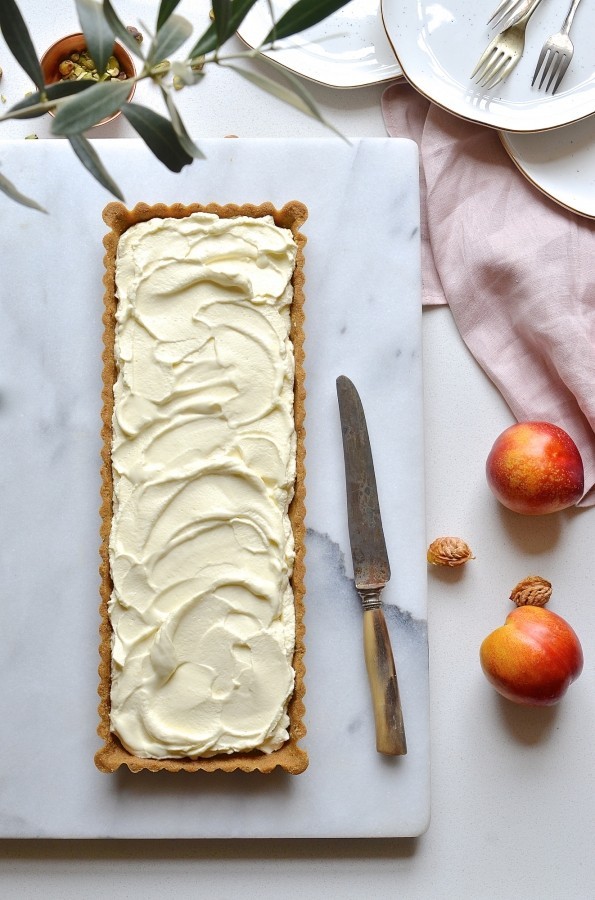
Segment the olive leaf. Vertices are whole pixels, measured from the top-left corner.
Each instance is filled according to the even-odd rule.
[[[259,0],[231,0],[229,16],[227,20],[225,30],[216,27],[215,22],[206,30],[189,54],[190,58],[192,58],[206,54],[218,48],[233,35],[252,7]]]
[[[171,122],[151,109],[134,103],[127,103],[122,108],[122,112],[127,119],[155,156],[171,171],[178,172],[185,166],[192,163],[192,157],[181,144],[178,136]]]
[[[222,44],[226,39],[228,33],[229,23],[231,16],[231,5],[230,0],[212,0],[212,7],[214,18],[215,27],[219,43]]]
[[[122,22],[115,11],[109,0],[103,0],[103,12],[106,20],[110,27],[115,37],[119,39],[125,47],[138,57],[144,59],[140,44],[127,29]]]
[[[193,29],[191,23],[181,16],[171,15],[161,29],[157,33],[148,54],[148,59],[152,62],[157,63],[165,59],[171,54],[175,52],[192,34]]]
[[[180,0],[161,0],[157,18],[157,30],[160,30],[179,4]]]
[[[71,135],[68,139],[76,155],[85,167],[101,185],[113,195],[124,202],[124,197],[118,186],[113,180],[105,168],[97,153],[91,143],[83,135]]]
[[[114,34],[104,15],[102,5],[96,0],[75,0],[80,23],[85,36],[88,51],[95,64],[97,72],[104,72],[113,50],[114,40]]]
[[[32,80],[36,87],[40,88],[45,84],[39,60],[28,30],[15,0],[0,0],[0,29],[10,50],[19,64]]]
[[[87,129],[120,110],[155,156],[171,170],[177,172],[203,154],[189,134],[174,103],[171,91],[157,77],[157,66],[182,46],[192,33],[192,25],[184,18],[174,14],[180,0],[160,0],[157,18],[157,32],[150,45],[147,65],[139,44],[125,27],[113,7],[112,0],[75,0],[89,50],[98,68],[112,54],[115,37],[145,63],[135,81],[152,77],[156,79],[163,94],[170,120],[148,108],[128,102],[131,81],[63,82],[44,87],[41,69],[32,41],[15,0],[0,0],[0,30],[19,64],[32,78],[38,89],[34,94],[9,109],[0,120],[33,118],[53,110],[52,134],[68,137],[76,155],[96,179],[114,195],[120,197],[119,188],[107,172],[92,145],[83,135]],[[212,0],[215,19],[198,40],[184,62],[173,61],[174,86],[192,85],[203,78],[198,66],[192,67],[199,57],[205,62],[225,65],[261,89],[316,119],[342,137],[338,131],[323,118],[312,98],[299,79],[270,59],[252,50],[223,58],[218,50],[235,32],[258,0]],[[287,36],[315,24],[345,4],[336,0],[297,0],[270,32],[268,39]],[[236,66],[230,61],[239,56],[252,60],[255,56],[271,68],[285,81]],[[20,202],[40,209],[4,178],[0,189]],[[273,21],[273,0],[262,0],[268,7]]]
[[[164,89],[161,84],[162,93],[170,116],[172,126],[178,138],[180,144],[187,153],[196,160],[196,158],[205,159],[204,154],[191,138],[187,131],[185,126],[169,92]]]
[[[310,0],[298,0],[273,26],[265,39],[264,44],[295,34],[316,24],[346,5],[345,0],[318,0],[314,3]]]
[[[25,119],[39,117],[55,107],[56,101],[92,87],[93,82],[82,80],[76,81],[57,82],[31,94],[23,100],[13,105],[4,115],[0,116],[0,121],[11,119]]]
[[[258,87],[313,118],[333,131],[340,137],[347,141],[343,134],[323,117],[310,94],[303,87],[300,81],[287,70],[281,70],[277,64],[271,62],[264,57],[259,57],[263,62],[268,63],[274,67],[291,86],[286,87],[273,79],[259,73],[228,63],[226,67],[232,69]]]
[[[12,200],[30,208],[46,213],[47,211],[35,201],[21,193],[12,182],[0,174],[0,190],[12,199]]]
[[[126,101],[131,88],[127,81],[106,81],[95,83],[85,92],[68,99],[56,112],[52,128],[52,133],[66,136],[83,132],[103,119],[119,110]]]

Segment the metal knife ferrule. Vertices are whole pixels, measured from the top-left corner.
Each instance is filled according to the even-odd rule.
[[[362,607],[364,610],[371,609],[379,609],[383,607],[383,603],[380,590],[371,588],[372,589],[359,588],[358,593],[362,602]]]

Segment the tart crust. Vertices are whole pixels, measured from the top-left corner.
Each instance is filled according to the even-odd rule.
[[[99,725],[97,731],[104,743],[95,756],[95,765],[103,772],[110,773],[125,765],[134,773],[142,770],[175,772],[254,771],[269,773],[278,767],[291,774],[303,773],[309,763],[307,753],[297,744],[307,731],[304,722],[305,667],[304,661],[305,491],[305,438],[304,311],[304,247],[307,239],[299,230],[309,214],[305,205],[293,200],[277,210],[271,203],[236,205],[139,204],[132,210],[117,202],[107,204],[102,215],[110,230],[104,238],[104,332],[102,408],[101,525],[100,604]],[[295,673],[295,687],[288,706],[289,738],[280,748],[268,754],[258,751],[221,754],[207,758],[145,759],[128,752],[110,728],[111,655],[112,631],[107,608],[113,588],[109,560],[109,539],[111,527],[113,496],[113,480],[111,459],[113,402],[113,387],[118,373],[114,353],[117,297],[115,286],[116,253],[120,236],[132,225],[154,218],[183,218],[197,212],[213,213],[222,218],[272,216],[277,225],[291,230],[297,246],[296,263],[292,279],[293,291],[290,334],[295,355],[294,420],[297,439],[295,492],[289,510],[295,543],[295,561],[292,579],[296,621],[295,649],[292,663]]]

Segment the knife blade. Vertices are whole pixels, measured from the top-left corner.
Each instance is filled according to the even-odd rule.
[[[377,752],[390,755],[406,755],[407,747],[395,664],[382,604],[381,593],[391,576],[390,567],[382,525],[372,454],[364,411],[358,392],[350,379],[342,375],[336,381],[342,433],[345,468],[348,525],[353,563],[355,587],[362,601],[363,617],[364,652],[374,711]]]

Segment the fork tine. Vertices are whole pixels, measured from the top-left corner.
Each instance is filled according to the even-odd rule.
[[[536,66],[531,84],[533,86],[538,76],[539,72],[547,54],[549,49],[546,43],[541,49],[537,64]]]
[[[558,77],[552,91],[552,94],[555,94],[569,66],[571,59],[570,55],[564,54],[561,58],[560,63],[558,67]],[[549,88],[554,76],[553,73],[547,86],[549,90]]]
[[[506,58],[504,50],[499,50],[490,61],[490,65],[486,66],[480,77],[478,79],[478,84],[482,87],[486,87],[495,77],[504,63]]]
[[[501,58],[498,61],[493,67],[488,77],[483,79],[482,86],[487,89],[489,89],[497,85],[505,77],[505,73],[509,71],[512,58],[510,55],[502,54]]]
[[[517,18],[524,5],[524,0],[503,0],[493,14],[487,24],[491,27],[495,27],[505,22],[509,25]]]
[[[510,73],[517,63],[519,59],[512,56],[510,56],[507,61],[504,67],[500,69],[499,75],[496,81],[491,82],[488,86],[488,88],[492,88],[497,84],[507,78]]]
[[[549,72],[552,72],[552,76],[554,74],[557,68],[556,61],[557,52],[550,47],[546,47],[546,56],[538,87],[540,90]]]
[[[570,63],[570,59],[568,59],[564,67],[560,73],[552,91],[552,95],[556,93]]]
[[[487,68],[488,62],[494,51],[494,42],[492,41],[483,52],[471,74],[470,77],[472,79],[479,74],[480,70],[484,70]]]
[[[492,51],[490,55],[483,66],[478,70],[476,79],[475,79],[478,84],[483,85],[484,81],[491,79],[494,67],[501,57],[502,53],[498,48],[492,48]]]
[[[489,25],[495,25],[511,13],[513,8],[517,6],[518,0],[503,0],[494,11],[487,23]]]
[[[550,76],[545,89],[546,93],[548,91],[562,64],[564,59],[564,55],[561,56],[559,50],[554,50],[551,55],[552,64],[549,70]],[[544,71],[539,87],[540,87],[544,80],[546,74]]]

